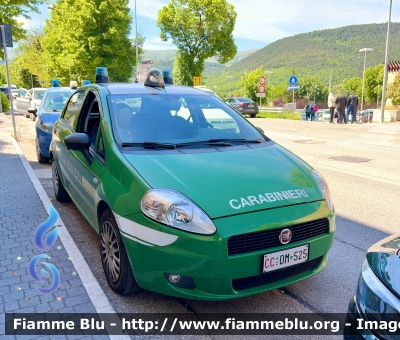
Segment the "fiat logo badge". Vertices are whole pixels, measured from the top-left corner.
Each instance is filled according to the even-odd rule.
[[[286,244],[290,242],[291,240],[292,234],[291,230],[287,229],[283,229],[285,230],[282,230],[279,236],[279,239],[282,244]]]

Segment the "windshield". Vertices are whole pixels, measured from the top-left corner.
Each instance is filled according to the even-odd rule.
[[[68,99],[71,94],[71,91],[66,90],[68,91],[62,92],[48,92],[44,99],[43,106],[43,111],[49,111],[51,112],[56,111],[62,111],[64,105]]]
[[[46,90],[33,90],[33,95],[34,99],[38,99],[41,100],[43,97]]]
[[[206,95],[185,95],[159,94],[155,95],[143,94],[135,95],[112,95],[108,97],[113,123],[113,130],[118,144],[126,144],[150,142],[155,143],[189,143],[205,141],[210,142],[227,142],[233,140],[245,141],[250,140],[258,142],[266,141],[264,137],[240,115],[229,106],[214,96]]]

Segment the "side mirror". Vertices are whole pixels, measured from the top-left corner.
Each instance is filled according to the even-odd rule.
[[[27,111],[30,113],[34,114],[36,117],[37,112],[37,108],[33,107],[29,107]]]
[[[73,150],[80,151],[83,155],[89,165],[91,165],[93,161],[93,157],[90,153],[89,151],[89,147],[91,143],[91,139],[90,138],[87,134],[83,133],[73,133],[64,138],[64,143],[67,148]]]
[[[256,129],[262,134],[264,134],[264,130],[261,128],[256,126]]]

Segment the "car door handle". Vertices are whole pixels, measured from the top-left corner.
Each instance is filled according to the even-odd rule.
[[[99,182],[97,178],[93,178],[93,182],[96,184],[100,183]]]

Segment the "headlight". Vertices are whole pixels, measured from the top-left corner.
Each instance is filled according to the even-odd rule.
[[[153,189],[144,194],[140,202],[140,206],[143,213],[148,217],[165,225],[190,232],[200,234],[212,234],[216,231],[216,227],[208,216],[196,204],[180,193],[170,189]]]
[[[321,190],[325,199],[330,210],[333,211],[333,203],[331,198],[329,189],[327,184],[325,180],[316,170],[312,170],[311,173]]]
[[[54,125],[50,123],[44,123],[41,125],[41,129],[45,132],[52,133],[53,129],[53,127]]]

